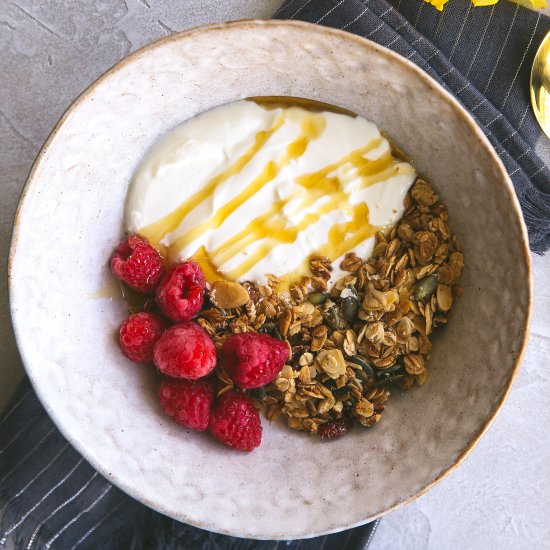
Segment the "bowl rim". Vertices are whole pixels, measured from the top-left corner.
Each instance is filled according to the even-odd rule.
[[[510,177],[494,148],[472,116],[451,93],[413,62],[392,50],[361,36],[339,29],[296,20],[258,19],[240,19],[196,26],[160,38],[139,48],[112,66],[98,77],[70,103],[48,136],[36,157],[20,195],[14,218],[7,265],[8,299],[10,314],[16,342],[25,371],[37,396],[58,429],[77,451],[100,473],[110,482],[138,501],[163,514],[168,514],[161,504],[148,502],[132,487],[120,482],[102,465],[90,457],[79,441],[66,431],[61,422],[57,423],[57,418],[29,372],[25,358],[22,329],[15,321],[15,304],[13,298],[13,286],[12,271],[17,251],[20,224],[27,196],[33,185],[35,176],[46,152],[52,144],[65,123],[81,103],[92,97],[96,87],[127,65],[170,42],[189,39],[199,33],[215,32],[229,28],[246,28],[263,26],[288,27],[301,31],[327,33],[367,46],[376,55],[382,56],[405,67],[432,88],[442,101],[447,102],[469,128],[492,159],[520,230],[518,237],[521,241],[524,264],[527,271],[527,310],[521,336],[521,345],[501,397],[495,404],[481,428],[465,445],[453,463],[435,478],[411,496],[398,502],[384,511],[354,523],[333,529],[323,529],[307,534],[303,538],[322,536],[363,525],[407,505],[426,493],[460,466],[491,426],[507,399],[523,361],[529,339],[529,332],[533,307],[533,278],[528,236],[521,208]],[[200,528],[226,535],[248,538],[252,537],[242,532],[231,532],[191,520],[183,514],[177,519]]]

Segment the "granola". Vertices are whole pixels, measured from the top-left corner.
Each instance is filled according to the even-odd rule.
[[[389,231],[377,233],[372,256],[365,260],[352,253],[347,253],[339,268],[348,273],[327,290],[332,268],[329,258],[315,257],[310,258],[310,274],[284,291],[279,290],[279,278],[268,276],[268,285],[253,283],[215,283],[210,293],[210,303],[199,315],[198,322],[211,336],[219,350],[228,334],[251,331],[266,333],[287,342],[290,349],[289,360],[276,379],[265,388],[249,391],[270,421],[283,416],[290,428],[316,434],[321,425],[345,419],[354,419],[363,426],[370,427],[379,422],[392,386],[404,391],[416,384],[422,387],[427,377],[427,362],[431,349],[430,335],[437,329],[447,324],[454,303],[463,291],[457,285],[464,263],[459,241],[449,228],[447,210],[429,184],[419,177],[405,199],[405,212],[399,223]],[[231,389],[233,382],[219,366],[216,371],[220,394]]]

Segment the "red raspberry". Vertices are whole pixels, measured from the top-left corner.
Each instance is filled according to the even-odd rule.
[[[161,382],[159,390],[160,403],[166,414],[180,424],[194,430],[203,431],[208,428],[210,411],[212,403],[214,399],[214,389],[212,383],[207,380],[189,381],[191,380],[179,380],[166,377]]]
[[[213,342],[205,330],[198,325],[190,321],[186,321],[172,326],[165,331],[159,339],[154,348],[154,363],[161,372],[174,378],[197,379],[207,375],[216,367],[216,350]]]
[[[229,336],[225,341],[221,351],[221,358],[223,366],[236,385],[244,389],[250,389],[263,386],[271,382],[281,370],[289,356],[289,349],[287,344],[266,334],[242,333]]]
[[[341,436],[346,434],[351,426],[351,422],[347,419],[341,417],[340,419],[333,421],[320,425],[318,429],[318,433],[322,439],[330,439]]]
[[[146,293],[150,292],[154,289],[164,273],[164,266],[163,259],[159,252],[150,245],[147,240],[141,238],[135,235],[131,235],[117,246],[110,260],[111,271],[115,277],[121,280],[129,286],[141,292]]]
[[[153,349],[155,344],[158,340],[165,329],[166,323],[161,317],[155,314],[146,312],[141,312],[130,315],[122,324],[119,333],[119,342],[122,352],[131,360],[138,363],[153,363]]]
[[[186,321],[194,317],[200,310],[203,304],[205,288],[205,279],[202,270],[196,262],[189,261],[177,265],[168,271],[163,279],[157,289],[156,298],[158,304],[167,317],[176,322]]]
[[[242,393],[231,390],[222,394],[211,410],[209,426],[210,432],[223,443],[238,450],[251,451],[261,443],[262,429],[260,418],[251,398]]]

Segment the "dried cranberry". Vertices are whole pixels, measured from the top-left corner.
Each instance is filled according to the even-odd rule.
[[[340,419],[323,424],[318,428],[318,433],[322,439],[330,439],[344,435],[347,433],[350,427],[350,423],[349,420],[345,418]]]

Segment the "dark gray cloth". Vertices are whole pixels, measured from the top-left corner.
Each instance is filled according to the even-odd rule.
[[[531,108],[529,94],[529,75],[534,56],[541,41],[550,28],[550,19],[539,12],[533,12],[505,0],[491,6],[474,8],[468,0],[450,0],[442,13],[422,0],[289,0],[275,15],[282,19],[299,19],[346,30],[368,38],[395,51],[417,64],[454,95],[474,117],[497,151],[514,183],[528,229],[531,249],[539,254],[550,248],[550,171],[533,150],[536,142],[543,134],[537,123]]]
[[[528,76],[534,52],[550,25],[546,17],[505,2],[491,7],[471,9],[468,0],[451,0],[442,14],[420,0],[289,0],[277,14],[278,18],[296,18],[344,29],[367,37],[395,50],[416,63],[453,93],[474,116],[493,144],[512,177],[528,225],[532,249],[540,253],[550,247],[550,200],[549,171],[532,150],[541,133],[529,107]],[[318,539],[288,542],[250,541],[210,533],[179,523],[151,510],[128,497],[101,476],[71,447],[54,426],[26,380],[0,420],[0,546],[11,544],[15,548],[46,548],[67,550],[72,548],[115,549],[263,549],[288,548],[294,550],[364,549],[370,542],[376,523]]]

